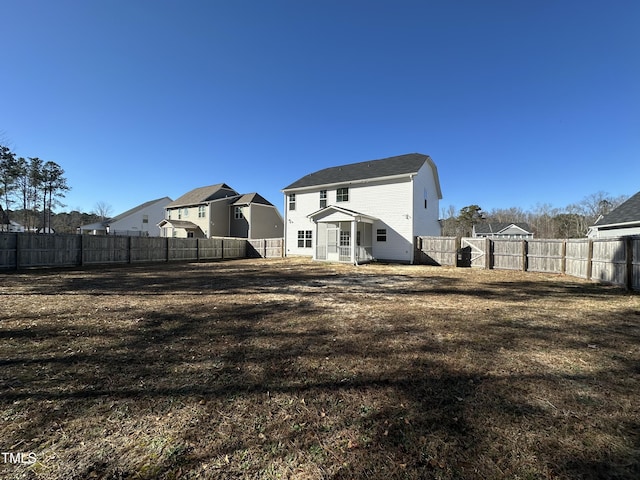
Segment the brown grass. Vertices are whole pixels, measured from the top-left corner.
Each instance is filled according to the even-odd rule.
[[[34,464],[0,463],[0,478],[77,479],[97,478],[160,479],[214,478],[315,479],[377,478],[498,479],[640,478],[640,296],[617,289],[556,275],[414,266],[373,265],[357,267],[287,259],[4,274],[0,277],[1,318],[0,323],[0,451],[35,453]]]

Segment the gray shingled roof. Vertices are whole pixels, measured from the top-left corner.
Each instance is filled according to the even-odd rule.
[[[314,172],[303,177],[284,188],[284,190],[315,186],[334,184],[359,180],[371,179],[392,176],[396,175],[416,173],[427,161],[433,163],[428,155],[416,153],[402,155],[376,160],[362,162],[327,168]],[[436,177],[436,182],[438,182],[436,170],[434,173]]]
[[[246,205],[251,203],[256,204],[261,204],[271,206],[273,206],[273,204],[257,193],[249,193],[243,195],[232,203],[232,205]]]
[[[600,226],[633,222],[640,222],[640,192],[638,192],[616,208],[606,215],[605,215],[594,224],[599,227]]]
[[[186,206],[197,205],[209,201],[230,196],[240,195],[236,191],[224,183],[197,188],[188,192],[166,206],[166,208],[172,208]]]

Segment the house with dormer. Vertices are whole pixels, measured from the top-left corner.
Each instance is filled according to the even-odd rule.
[[[240,194],[225,183],[196,188],[186,193],[165,207],[165,218],[158,224],[162,237],[189,238],[231,237],[254,239],[282,237],[284,228],[282,217],[275,206],[258,193]]]
[[[436,165],[428,155],[413,153],[392,157],[325,168],[309,174],[293,182],[282,190],[285,197],[285,251],[287,256],[308,256],[317,260],[356,263],[378,260],[414,263],[414,240],[416,236],[441,236],[441,226],[438,220],[439,204],[442,194]]]

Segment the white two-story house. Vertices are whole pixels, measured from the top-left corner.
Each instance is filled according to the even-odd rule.
[[[429,156],[417,153],[327,168],[307,175],[292,183],[282,190],[285,196],[285,247],[287,256],[310,256],[318,260],[358,263],[374,260],[384,260],[413,263],[414,257],[414,240],[416,236],[440,236],[441,228],[438,218],[439,202],[442,196],[436,165]]]

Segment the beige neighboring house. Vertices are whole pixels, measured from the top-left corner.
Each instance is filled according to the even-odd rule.
[[[232,237],[253,239],[270,238],[282,238],[284,230],[284,222],[276,207],[258,193],[240,194],[224,182],[213,185],[197,188],[188,192],[166,206],[165,211],[165,219],[158,224],[162,237],[188,238]]]

